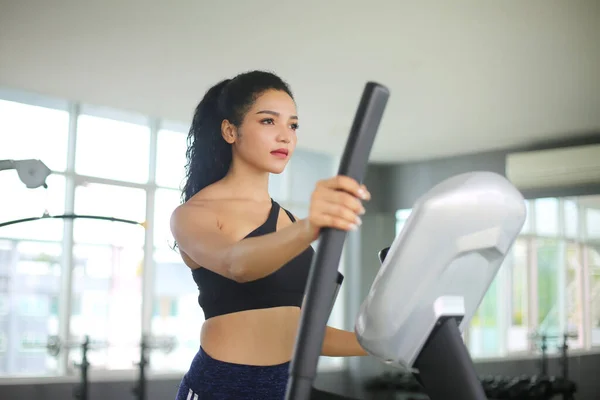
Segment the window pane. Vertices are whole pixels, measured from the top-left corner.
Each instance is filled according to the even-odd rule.
[[[177,345],[173,352],[167,354],[157,351],[152,353],[151,366],[152,370],[169,370],[184,371],[189,367],[190,357],[198,350],[200,343],[200,332],[204,319],[204,315],[198,303],[198,289],[193,279],[189,268],[183,263],[179,254],[176,251],[163,247],[156,250],[154,257],[156,268],[154,294],[154,310],[151,323],[153,335],[162,336],[172,336],[176,338]]]
[[[78,174],[130,182],[143,183],[148,180],[149,160],[149,148],[150,132],[149,127],[125,122],[87,115],[80,115],[78,119],[77,136],[77,143],[76,170]]]
[[[511,297],[512,306],[511,309],[511,321],[508,334],[507,349],[511,352],[526,351],[528,347],[528,268],[528,245],[526,239],[517,239],[512,250]]]
[[[536,231],[537,235],[550,236],[557,236],[559,232],[559,201],[555,198],[542,198],[535,200],[535,209]]]
[[[171,233],[170,226],[170,217],[175,208],[180,204],[181,192],[177,190],[167,189],[157,189],[155,195],[154,231],[154,245],[158,248],[172,248],[174,244],[174,239]]]
[[[154,310],[151,323],[153,336],[175,336],[177,345],[173,352],[166,354],[159,351],[152,353],[151,368],[155,370],[169,370],[184,371],[189,365],[190,355],[196,352],[200,344],[200,332],[204,317],[202,310],[198,304],[198,289],[192,277],[190,270],[182,261],[178,251],[172,249],[174,242],[170,229],[170,216],[173,211],[180,203],[180,194],[179,190],[163,189],[157,189],[155,200],[155,231],[154,240],[156,248],[154,256],[155,264],[154,289]]]
[[[569,238],[575,239],[579,237],[579,214],[578,205],[576,201],[572,200],[564,200],[564,217],[565,235]]]
[[[56,373],[57,360],[39,345],[47,341],[47,336],[58,334],[58,317],[57,308],[60,286],[63,221],[49,219],[26,222],[0,228],[0,250],[0,354],[0,374],[15,375],[42,375]],[[65,178],[59,175],[50,175],[47,180],[48,188],[28,189],[20,181],[17,174],[9,171],[0,175],[0,185],[2,192],[10,195],[0,196],[0,223],[28,217],[41,217],[46,209],[52,215],[64,213]]]
[[[293,204],[287,205],[285,203],[280,205],[285,208],[293,214],[297,220],[303,219],[308,217],[309,213],[309,205]]]
[[[141,189],[98,184],[88,184],[76,187],[75,196],[75,213],[80,214],[119,218],[141,222],[145,221],[146,195],[145,190]],[[89,219],[80,219],[75,221],[74,228],[75,241],[79,243],[126,245],[141,248],[144,242],[144,230],[141,226],[123,223]]]
[[[333,177],[333,157],[327,155],[315,153],[307,151],[296,150],[289,168],[289,177],[291,181],[290,190],[290,199],[292,202],[305,203],[309,203],[311,195],[318,180]]]
[[[167,187],[181,189],[185,176],[186,154],[186,146],[187,135],[181,132],[177,132],[168,130],[160,130],[158,133],[157,148],[157,158],[156,181],[157,185]]]
[[[579,245],[575,243],[568,243],[566,247],[566,283],[565,287],[566,301],[566,331],[577,333],[578,339],[568,339],[568,345],[572,348],[581,348],[583,345],[583,322],[582,299],[583,295],[582,280],[583,265],[582,267],[582,256]]]
[[[71,321],[71,334],[81,339],[85,335],[90,335],[91,340],[109,341],[112,348],[90,352],[90,362],[95,368],[129,369],[139,357],[139,350],[134,343],[139,343],[141,332],[141,276],[143,265],[143,246],[146,233],[141,226],[109,221],[80,219],[74,221],[74,261],[73,280],[74,288]],[[96,215],[122,218],[143,222],[145,215],[145,190],[139,189],[97,184],[76,187],[75,210],[78,214]],[[81,355],[79,349],[71,350],[70,357],[72,361],[79,361]]]
[[[544,332],[550,334],[561,334],[560,308],[561,304],[559,297],[561,292],[560,287],[562,284],[559,279],[560,273],[559,269],[563,268],[564,258],[563,243],[555,239],[543,239],[541,238],[536,240],[537,245],[538,305],[538,328],[540,332]],[[554,348],[558,341],[553,340],[549,340],[549,346]]]
[[[600,239],[600,209],[588,208],[586,211],[586,218],[587,238],[596,240]]]
[[[119,369],[130,369],[139,358],[139,348],[135,348],[141,337],[141,275],[143,263],[143,249],[133,246],[94,245],[76,244],[73,251],[74,257],[73,283],[74,287],[71,318],[71,334],[81,341],[85,335],[90,335],[90,339],[96,341],[105,341],[110,343],[110,348],[91,351],[89,355],[89,362],[96,368]],[[71,362],[80,362],[82,352],[77,348],[70,351],[69,355]]]
[[[40,159],[53,171],[62,171],[66,169],[69,123],[69,115],[67,111],[29,105],[15,102],[0,100],[0,152],[0,159]]]
[[[44,375],[57,373],[57,359],[49,355],[44,346],[49,336],[58,334],[58,300],[60,291],[61,259],[62,248],[60,243],[43,243],[30,241],[8,240],[0,240],[0,375]]]
[[[591,341],[593,346],[600,346],[600,246],[586,246],[586,260],[589,269],[590,299],[591,329]]]
[[[272,198],[276,201],[280,203],[284,202],[289,201],[288,188],[288,169],[286,169],[280,174],[270,174],[269,183],[269,191]]]
[[[2,193],[10,194],[0,196],[0,223],[12,221],[20,219],[43,216],[46,209],[50,215],[64,214],[65,186],[65,177],[60,175],[50,175],[47,179],[48,188],[27,189],[21,182],[16,174],[6,172],[0,175],[0,186]],[[63,221],[58,219],[46,219],[0,227],[0,237],[21,238],[35,240],[61,240],[63,233]]]
[[[412,209],[403,209],[401,210],[397,210],[395,215],[396,217],[396,236],[398,236],[402,230],[412,211]]]
[[[469,332],[469,349],[471,354],[474,358],[479,357],[491,357],[501,355],[500,342],[500,335],[505,333],[500,332],[498,306],[498,277],[492,283],[471,321]]]
[[[526,218],[523,226],[520,232],[524,234],[528,234],[532,233],[532,224],[531,222],[532,218],[531,214],[532,210],[531,205],[531,201],[527,200],[525,201],[526,211]]]

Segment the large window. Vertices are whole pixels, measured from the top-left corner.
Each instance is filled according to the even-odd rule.
[[[290,200],[295,203],[309,203],[311,194],[313,191],[317,182],[322,179],[326,179],[334,176],[334,161],[331,156],[299,150],[295,150],[288,173],[289,192]]]
[[[182,132],[162,129],[158,131],[157,148],[157,157],[156,180],[157,185],[164,187],[179,189],[182,185],[185,175],[187,140],[187,135]]]
[[[0,373],[8,375],[17,375],[30,374],[43,375],[56,373],[56,359],[50,357],[42,346],[49,335],[56,335],[58,331],[58,318],[56,305],[59,297],[61,270],[60,264],[62,249],[60,243],[7,239],[0,239],[0,335],[2,342],[0,349]]]
[[[529,336],[533,332],[555,336],[548,340],[548,352],[558,352],[565,333],[577,335],[567,340],[571,349],[583,349],[600,345],[600,228],[600,195],[576,198],[544,198],[527,201],[528,216],[523,228],[499,272],[482,301],[472,320],[466,336],[471,354],[474,358],[503,356],[507,354],[537,351],[536,344]],[[396,214],[396,231],[400,234],[412,210],[398,210]]]
[[[584,214],[584,218],[586,245],[584,249],[584,255],[585,265],[588,271],[585,275],[589,283],[589,308],[591,329],[590,336],[591,346],[600,347],[600,195],[591,201],[586,202],[586,206]]]
[[[586,208],[586,238],[596,242],[600,242],[600,204],[597,208]]]
[[[148,181],[149,163],[150,130],[147,126],[89,115],[79,115],[77,122],[77,129],[76,170],[79,174],[115,180],[140,183]]]
[[[575,242],[569,242],[566,244],[565,255],[566,259],[563,265],[565,269],[565,286],[564,323],[565,321],[564,331],[577,334],[577,338],[570,339],[568,343],[570,348],[580,348],[584,346],[584,337],[585,333],[584,329],[583,308],[584,281],[583,252],[582,246]]]
[[[289,199],[288,182],[289,176],[288,169],[286,169],[280,174],[271,174],[269,181],[269,190],[272,198],[276,201],[281,202],[285,201]]]
[[[176,338],[177,345],[171,353],[152,352],[150,367],[155,370],[168,370],[183,371],[188,368],[190,362],[200,345],[200,333],[204,318],[202,311],[198,304],[198,289],[194,282],[189,268],[183,263],[170,230],[170,217],[175,208],[182,203],[181,192],[185,176],[187,135],[182,130],[161,129],[158,133],[157,143],[156,182],[159,187],[155,193],[154,216],[153,255],[155,267],[153,277],[154,286],[153,293],[153,307],[151,319],[151,330],[154,335],[172,337]]]
[[[74,221],[73,278],[73,297],[71,321],[71,331],[74,336],[81,338],[88,334],[92,340],[105,341],[110,345],[107,349],[92,351],[89,356],[90,361],[96,368],[127,369],[139,358],[139,350],[134,346],[141,338],[141,277],[143,262],[144,229],[140,225],[89,219],[83,219]],[[75,189],[75,213],[80,214],[119,218],[144,222],[146,195],[144,190],[127,187],[98,184],[85,184]],[[70,352],[75,362],[81,357],[78,350]]]
[[[560,268],[562,264],[564,256],[562,243],[556,239],[540,238],[535,241],[537,265],[537,274],[538,310],[537,315],[540,326],[546,329],[557,332],[560,328],[558,304],[559,293],[561,284],[559,282]]]
[[[535,232],[537,235],[544,236],[555,237],[559,235],[560,228],[559,225],[559,200],[555,198],[543,198],[534,200],[534,208],[535,212],[534,216],[535,220]]]
[[[529,310],[529,272],[530,272],[528,255],[529,253],[529,244],[526,239],[520,238],[515,241],[513,249],[507,260],[509,264],[508,275],[510,276],[509,287],[510,311],[510,318],[507,342],[507,350],[510,352],[519,352],[528,350],[528,332]]]
[[[400,210],[397,210],[396,215],[396,227],[395,227],[397,236],[402,231],[410,215],[412,210],[410,209],[404,209]]]
[[[590,294],[589,300],[590,304],[591,342],[592,346],[600,346],[600,245],[590,245],[585,248],[586,256],[585,258],[587,262],[589,270]]]
[[[565,199],[564,204],[564,234],[566,238],[578,240],[581,232],[579,221],[579,208],[576,199]]]
[[[192,277],[190,270],[182,261],[170,231],[169,222],[171,214],[180,203],[180,191],[169,189],[157,189],[156,194],[154,217],[155,230],[154,241],[154,256],[155,266],[153,300],[152,331],[155,335],[176,337],[177,346],[172,353],[166,354],[159,352],[153,353],[151,366],[153,369],[184,370],[189,367],[190,362],[200,345],[200,332],[204,317],[202,310],[198,304],[198,289]]]
[[[65,199],[65,177],[60,175],[49,175],[46,181],[48,188],[28,189],[20,180],[15,171],[2,171],[0,175],[0,186],[2,195],[0,197],[0,223],[21,219],[41,217],[46,213],[53,215],[63,214]],[[0,237],[6,237],[33,240],[53,241],[60,242],[63,234],[63,224],[61,220],[45,220],[11,225],[0,228]]]
[[[42,346],[49,335],[56,335],[59,329],[58,300],[60,296],[63,225],[61,220],[43,219],[7,226],[0,228],[0,375],[53,374],[57,372],[57,360],[49,355]],[[65,170],[68,117],[68,112],[4,101],[0,101],[0,159],[22,159],[31,158],[42,159],[48,166],[56,171]],[[41,217],[46,213],[53,215],[64,213],[65,200],[65,177],[60,175],[50,175],[47,180],[48,188],[27,189],[18,177],[16,171],[1,171],[0,179],[0,223],[21,219]]]
[[[492,283],[472,319],[469,331],[469,345],[472,356],[474,357],[497,356],[502,333],[501,330],[499,314],[499,287],[497,278]]]
[[[0,156],[0,160],[9,159],[15,160],[26,159],[41,159],[52,171],[62,171],[66,170],[69,117],[69,113],[65,110],[54,109],[9,101],[0,100]]]

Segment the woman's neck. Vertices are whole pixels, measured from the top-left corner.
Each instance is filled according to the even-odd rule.
[[[248,165],[241,165],[241,163],[233,163],[228,173],[222,181],[227,185],[233,197],[238,198],[250,199],[257,201],[270,201],[269,188],[269,181],[270,173],[258,170]]]

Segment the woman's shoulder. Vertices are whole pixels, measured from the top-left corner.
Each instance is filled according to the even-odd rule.
[[[186,201],[176,207],[173,211],[171,217],[172,223],[188,223],[192,221],[196,223],[199,219],[205,222],[217,220],[220,213],[220,209],[219,205],[221,198],[216,195],[213,190],[207,187],[194,195]]]
[[[207,187],[196,194],[184,203],[178,206],[174,213],[180,213],[183,219],[187,219],[192,217],[196,219],[200,216],[207,219],[219,221],[219,226],[226,225],[237,225],[232,222],[244,220],[244,216],[252,217],[253,213],[261,210],[263,205],[259,205],[250,200],[237,198],[232,197],[230,193],[217,187]]]
[[[219,207],[226,199],[226,195],[220,185],[215,183],[204,188],[194,195],[184,203],[179,206],[191,210],[200,210],[216,212],[221,207]]]

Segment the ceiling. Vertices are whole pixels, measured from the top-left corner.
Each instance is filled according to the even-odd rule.
[[[508,1],[401,1],[363,0],[293,1],[241,0],[156,2],[115,0],[97,1],[0,0],[0,85],[189,123],[194,108],[206,89],[219,80],[245,70],[257,68],[275,71],[290,83],[297,99],[301,121],[299,147],[339,154],[345,142],[364,84],[371,79],[389,87],[392,94],[370,159],[380,162],[405,162],[517,146],[583,133],[600,132],[600,2],[596,0],[569,2],[552,0]]]

